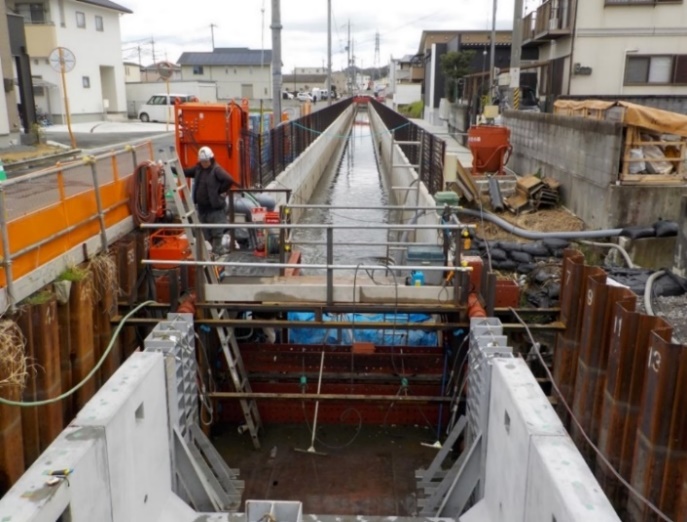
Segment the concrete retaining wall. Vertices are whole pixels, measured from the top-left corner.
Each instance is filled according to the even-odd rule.
[[[418,174],[398,144],[392,147],[392,137],[384,125],[381,119],[374,110],[370,110],[370,124],[372,129],[380,165],[389,190],[389,198],[390,204],[417,207],[435,206],[435,201],[423,183],[419,181]],[[412,233],[408,236],[411,241],[420,242],[437,242],[437,230],[426,229],[417,231],[414,239]],[[435,212],[428,212],[417,220],[417,224],[438,224],[438,218]],[[402,220],[409,221],[415,215],[415,211],[410,210],[403,213]],[[395,190],[391,187],[412,187],[412,190]],[[419,185],[419,194],[416,189]]]
[[[504,122],[511,130],[511,141],[513,145],[513,154],[508,166],[520,174],[531,174],[541,170],[542,175],[553,177],[562,183],[562,197],[565,205],[588,224],[588,228],[606,228],[608,224],[609,195],[607,189],[618,177],[622,138],[622,126],[618,123],[537,113],[506,112]]]
[[[270,189],[281,189],[288,188],[292,190],[291,201],[295,203],[304,203],[308,202],[322,176],[333,160],[339,158],[346,144],[346,140],[341,139],[341,135],[346,135],[350,128],[354,114],[354,108],[353,104],[345,110],[335,122],[323,133],[291,164],[273,181],[266,187]],[[286,195],[282,193],[274,193],[278,205],[284,205],[286,201]],[[297,222],[304,209],[292,209],[292,221]]]
[[[589,521],[620,521],[616,513],[526,364],[522,359],[495,359],[492,367],[487,448],[485,495],[482,500],[458,520],[487,522],[508,521],[554,521],[558,522]]]

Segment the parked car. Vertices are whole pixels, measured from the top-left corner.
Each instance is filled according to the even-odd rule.
[[[287,91],[283,91],[282,94],[282,98],[286,100],[286,99],[290,100],[294,99],[294,95],[290,92]]]
[[[174,117],[173,108],[174,104],[177,99],[181,102],[197,101],[196,96],[185,94],[171,94],[170,95],[164,94],[153,94],[148,101],[139,108],[138,117],[142,122],[152,122],[150,121],[164,122],[169,121],[174,123]]]
[[[308,93],[304,92],[299,92],[296,97],[298,100],[304,102],[304,101],[308,101],[312,102],[313,100],[312,96]]]

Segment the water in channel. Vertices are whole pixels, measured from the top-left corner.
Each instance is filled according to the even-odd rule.
[[[379,264],[387,255],[386,246],[353,246],[351,242],[383,243],[387,241],[387,230],[366,228],[374,224],[388,223],[387,213],[380,208],[388,204],[387,191],[377,163],[367,111],[358,111],[349,136],[336,136],[329,139],[344,139],[348,142],[339,164],[330,166],[330,171],[323,176],[308,203],[341,207],[380,207],[375,209],[307,209],[301,216],[299,223],[334,224],[333,239],[334,244],[333,257],[335,265]],[[293,238],[294,247],[302,252],[302,264],[326,264],[326,231],[322,229],[301,229],[294,231]],[[307,269],[302,272],[306,274],[323,273],[321,270]],[[355,226],[354,228],[336,229],[337,225]],[[299,242],[318,242],[322,245],[303,244]],[[340,275],[344,271],[336,271],[334,275]]]

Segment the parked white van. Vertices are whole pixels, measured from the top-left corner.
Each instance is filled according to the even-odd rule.
[[[169,94],[163,93],[152,95],[148,101],[142,105],[138,112],[138,118],[143,122],[155,121],[158,122],[174,122],[173,105],[178,98],[180,102],[197,101],[196,96],[185,94]]]

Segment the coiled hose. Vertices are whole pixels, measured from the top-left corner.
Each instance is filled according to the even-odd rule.
[[[161,214],[164,196],[163,192],[164,182],[160,187],[160,167],[152,161],[145,161],[136,166],[132,180],[132,184],[130,194],[130,209],[135,222],[137,226],[144,223],[153,223],[157,217]]]

